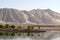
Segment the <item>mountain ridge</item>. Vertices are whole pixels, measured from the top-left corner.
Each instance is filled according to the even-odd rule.
[[[4,22],[8,22],[6,23],[11,22],[12,24],[12,22],[16,23],[25,24],[60,24],[60,13],[55,12],[50,9],[34,9],[29,11],[23,10],[14,9],[10,8],[1,8],[0,11],[0,21]]]

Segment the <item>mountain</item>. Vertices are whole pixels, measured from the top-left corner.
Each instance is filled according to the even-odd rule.
[[[60,24],[60,13],[55,12],[49,9],[35,9],[28,11],[24,10],[20,10],[9,8],[0,8],[0,21],[4,23],[4,22],[9,23],[14,23],[27,24]]]

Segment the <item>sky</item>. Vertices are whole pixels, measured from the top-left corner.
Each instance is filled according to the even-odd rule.
[[[60,13],[60,0],[0,0],[0,8],[13,8],[22,10],[26,10],[37,9],[51,9],[52,10]]]

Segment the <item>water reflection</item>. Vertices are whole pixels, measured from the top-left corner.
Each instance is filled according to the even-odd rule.
[[[0,40],[40,40],[40,33],[0,33]]]
[[[60,40],[60,37],[56,38],[50,39],[53,40]]]

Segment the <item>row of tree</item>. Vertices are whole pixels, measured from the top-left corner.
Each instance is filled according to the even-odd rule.
[[[28,27],[27,25],[27,28],[24,26],[18,26],[19,29],[29,29],[33,29],[33,26],[29,25]]]
[[[15,28],[15,26],[13,25],[10,26],[9,24],[3,25],[0,24],[0,28]]]
[[[15,28],[16,26],[15,25],[11,25],[7,24],[3,25],[0,24],[0,28]],[[27,26],[27,29],[33,29],[33,26]],[[22,26],[18,26],[19,29],[26,29]]]

